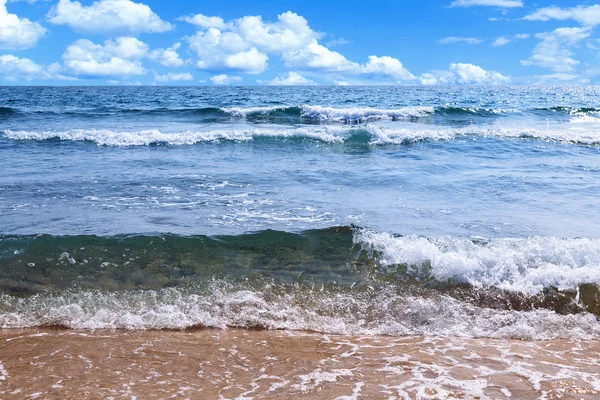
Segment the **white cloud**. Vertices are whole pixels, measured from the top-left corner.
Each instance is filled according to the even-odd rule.
[[[289,11],[279,15],[277,22],[266,22],[259,16],[246,16],[230,21],[225,21],[219,18],[202,15],[193,15],[181,18],[201,28],[192,36],[187,38],[191,49],[197,53],[198,59],[196,66],[200,69],[212,71],[239,71],[249,73],[260,73],[267,69],[270,54],[281,57],[286,67],[298,70],[311,70],[323,72],[331,72],[392,78],[396,80],[409,80],[415,78],[402,65],[398,59],[385,56],[381,57],[371,56],[366,64],[360,64],[349,60],[339,52],[333,51],[319,43],[321,34],[312,30],[304,17]]]
[[[222,18],[214,16],[213,17],[209,17],[202,14],[197,14],[195,15],[191,15],[179,18],[179,20],[182,20],[186,22],[206,29],[211,28],[216,28],[222,30],[227,29],[227,26]]]
[[[508,8],[523,7],[523,3],[522,0],[455,0],[451,5],[451,7],[461,7],[484,6],[493,6],[497,7]]]
[[[170,72],[164,75],[155,74],[154,76],[154,80],[158,82],[182,81],[190,81],[194,79],[192,75],[189,73],[174,73]]]
[[[347,71],[358,68],[358,64],[349,61],[340,53],[330,50],[324,46],[320,45],[315,39],[311,43],[304,47],[287,51],[282,56],[285,62],[286,67],[290,67],[316,69],[327,71]]]
[[[562,8],[555,6],[547,7],[539,9],[523,18],[523,19],[533,21],[546,21],[554,19],[557,20],[574,20],[586,26],[592,26],[600,24],[600,5],[596,4],[597,5],[585,6],[581,5],[569,8]]]
[[[279,15],[277,23],[264,22],[260,16],[246,16],[227,23],[218,17],[209,17],[200,14],[186,17],[182,19],[206,30],[200,30],[193,36],[188,38],[191,47],[197,54],[199,59],[197,66],[201,69],[215,70],[220,68],[238,70],[250,73],[261,73],[267,68],[268,53],[281,54],[285,52],[305,48],[311,44],[318,46],[315,39],[319,34],[311,30],[306,19],[289,11]],[[318,65],[320,58],[317,57],[314,63]]]
[[[181,45],[180,43],[175,43],[174,45],[166,49],[157,49],[153,50],[148,54],[148,58],[159,63],[164,66],[173,67],[178,67],[183,65],[184,61],[182,60],[177,52]]]
[[[122,37],[115,40],[105,40],[104,45],[96,44],[86,39],[79,39],[68,47],[62,56],[66,69],[74,75],[88,77],[100,77],[134,75],[142,75],[146,73],[140,61],[148,52],[148,45],[132,37]]]
[[[436,76],[434,74],[430,73],[423,73],[419,78],[420,83],[423,85],[434,85],[438,84],[438,80]]]
[[[82,6],[80,2],[68,0],[60,0],[58,4],[52,8],[49,14],[51,23],[68,25],[79,31],[94,32],[124,31],[131,32],[164,32],[173,29],[173,25],[160,19],[158,15],[152,11],[150,7],[142,3],[136,3],[130,0],[100,0],[93,3],[89,6]]]
[[[499,46],[503,46],[511,42],[513,40],[507,38],[503,36],[499,36],[492,44],[492,46],[498,47]]]
[[[573,52],[568,48],[575,45],[580,41],[590,36],[591,32],[591,28],[575,28],[559,28],[551,32],[537,34],[534,36],[543,40],[534,48],[532,56],[529,59],[520,61],[522,65],[527,66],[533,65],[549,69],[555,72],[568,73],[574,71],[579,62],[571,57]]]
[[[6,0],[0,0],[0,49],[25,49],[34,47],[38,40],[48,31],[37,22],[33,22],[26,18],[20,18],[15,14],[8,13],[6,6]]]
[[[0,55],[0,73],[6,80],[13,81],[23,80],[27,81],[36,80],[46,80],[55,79],[59,80],[72,79],[60,74],[61,67],[57,64],[53,64],[47,67],[38,64],[27,58],[20,58],[13,55]]]
[[[265,54],[261,53],[255,48],[251,48],[250,50],[229,55],[224,58],[223,63],[226,67],[233,69],[242,70],[252,74],[262,72],[266,69],[268,58]]]
[[[210,79],[214,85],[227,85],[238,82],[241,82],[241,77],[237,76],[231,76],[224,74],[219,74],[221,75],[217,75],[210,77]]]
[[[475,84],[490,83],[494,84],[501,83],[508,83],[511,79],[497,72],[491,71],[489,72],[478,66],[466,63],[454,63],[450,64],[449,71],[454,73],[457,78],[457,82],[461,84]]]
[[[402,64],[398,59],[387,56],[380,57],[374,56],[369,56],[369,62],[359,68],[359,73],[368,75],[389,76],[395,79],[402,80],[412,80],[416,78],[408,70],[404,68]]]
[[[43,68],[29,59],[25,58],[20,58],[13,55],[2,55],[0,58],[0,74],[9,76],[14,75],[36,76],[42,72]]]
[[[460,84],[502,84],[510,82],[510,78],[494,71],[487,71],[476,65],[465,63],[452,63],[447,71],[434,70],[429,73],[422,74],[419,78],[420,83],[424,85],[437,85]]]
[[[423,85],[451,85],[456,83],[457,76],[453,72],[441,70],[435,70],[428,73],[422,74],[419,78],[419,82]]]
[[[200,69],[212,70],[223,69],[235,69],[249,73],[262,73],[267,67],[268,56],[260,52],[247,41],[238,34],[234,32],[222,32],[216,28],[210,28],[205,31],[199,31],[193,36],[188,38],[190,48],[197,53],[199,59],[196,65]]]
[[[338,38],[340,39],[334,39],[327,42],[326,45],[329,47],[341,46],[346,45],[352,43],[352,42],[347,40],[343,38]]]
[[[260,16],[246,16],[239,19],[235,23],[237,32],[248,41],[259,48],[263,51],[268,52],[280,53],[290,49],[303,47],[311,43],[322,35],[315,32],[309,27],[308,22],[305,18],[289,11],[282,14],[278,15],[278,21],[274,23],[265,23]]]
[[[298,73],[293,71],[289,71],[288,73],[282,74],[270,81],[262,82],[268,85],[275,86],[299,86],[314,85],[318,85],[316,82],[311,80],[304,77]]]
[[[439,45],[440,44],[445,44],[458,43],[462,42],[471,45],[479,44],[483,42],[484,41],[478,38],[464,37],[455,37],[451,36],[453,37],[448,37],[438,40]]]
[[[503,46],[513,41],[518,40],[526,39],[530,37],[530,35],[528,34],[517,34],[511,38],[507,38],[503,36],[498,37],[492,44],[492,46],[499,47],[499,46]]]

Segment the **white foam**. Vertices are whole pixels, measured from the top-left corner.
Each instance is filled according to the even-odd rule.
[[[244,118],[249,115],[256,114],[267,114],[274,111],[281,110],[285,110],[291,108],[288,106],[261,106],[257,107],[224,107],[220,108],[220,110],[231,115],[231,116],[239,118]]]
[[[287,138],[309,138],[329,142],[340,142],[344,140],[343,134],[345,129],[332,127],[306,129],[302,128],[266,129],[223,129],[207,131],[189,131],[174,133],[164,133],[158,130],[124,131],[114,131],[106,129],[78,129],[63,131],[16,131],[8,130],[3,132],[7,138],[15,140],[41,140],[58,139],[68,141],[90,141],[102,146],[115,146],[119,147],[136,146],[145,146],[154,144],[177,145],[190,145],[205,142],[234,141],[243,142],[250,141],[258,137]]]
[[[461,137],[488,137],[502,139],[513,139],[518,138],[589,145],[600,144],[600,126],[596,129],[581,125],[556,126],[540,129],[526,127],[507,127],[492,125],[461,127],[441,127],[434,125],[404,123],[393,127],[370,124],[353,127],[331,126],[287,127],[254,128],[242,126],[209,130],[174,132],[162,132],[156,129],[135,131],[115,131],[107,129],[74,129],[63,131],[25,131],[7,130],[3,131],[4,137],[14,140],[41,140],[58,139],[66,141],[90,141],[102,146],[144,146],[156,144],[169,145],[190,145],[206,142],[218,142],[227,141],[246,142],[262,138],[278,138],[282,139],[305,138],[330,143],[341,143],[362,140],[358,135],[365,134],[367,143],[371,145],[404,144],[427,140],[451,140]]]
[[[357,292],[335,293],[299,290],[282,293],[276,288],[246,289],[215,281],[209,292],[195,293],[183,288],[171,288],[158,291],[96,292],[69,292],[58,295],[42,294],[23,299],[0,295],[0,328],[12,328],[57,325],[80,329],[120,328],[129,329],[176,329],[198,326],[221,328],[234,327],[260,327],[268,329],[303,330],[334,334],[406,336],[407,335],[442,335],[446,336],[533,339],[573,338],[600,339],[600,322],[591,314],[560,315],[548,310],[513,311],[482,308],[442,295],[428,298],[399,294],[394,287],[381,287],[374,293]]]
[[[386,119],[387,120],[399,120],[423,117],[433,113],[435,108],[424,106],[410,106],[392,109],[383,109],[367,107],[339,108],[319,106],[317,105],[313,106],[305,105],[301,107],[303,117],[313,118],[330,121],[369,121]]]
[[[435,111],[434,107],[422,106],[409,106],[389,109],[368,107],[329,107],[317,105],[302,105],[298,107],[300,110],[300,116],[306,118],[312,118],[324,121],[339,122],[351,122],[381,120],[400,120],[423,117],[431,114]],[[262,114],[266,115],[274,111],[281,111],[295,109],[297,107],[287,106],[262,106],[258,107],[233,107],[219,108],[224,112],[238,118],[245,118],[251,115]]]
[[[9,377],[8,373],[4,367],[1,361],[0,364],[0,382],[3,381],[4,381]]]
[[[443,237],[432,239],[412,235],[400,237],[389,234],[360,229],[355,236],[355,241],[368,250],[375,250],[381,254],[379,261],[384,265],[406,264],[417,274],[421,268],[426,267],[432,269],[427,273],[439,281],[454,279],[479,287],[494,286],[503,289],[525,293],[538,293],[544,289],[553,286],[563,290],[575,290],[581,283],[593,283],[600,284],[600,239],[563,239],[551,237],[534,237],[523,239],[493,239],[484,243],[477,243],[468,239],[452,237]]]

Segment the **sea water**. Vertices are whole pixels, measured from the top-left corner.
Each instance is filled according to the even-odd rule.
[[[600,214],[600,87],[421,87],[0,87],[0,327],[18,328],[54,325],[76,328],[128,328],[245,327],[369,335],[439,335],[525,339],[600,338]]]

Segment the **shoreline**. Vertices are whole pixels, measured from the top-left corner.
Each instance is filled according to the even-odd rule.
[[[427,336],[392,337],[380,336],[343,336],[305,332],[246,329],[126,330],[76,330],[54,327],[25,329],[0,329],[0,399],[31,398],[201,398],[250,399],[277,398],[299,395],[307,399],[406,398],[449,399],[455,398],[532,399],[540,398],[593,399],[600,396],[600,377],[597,373],[600,366],[600,340],[568,340],[528,341],[513,339],[473,339]]]

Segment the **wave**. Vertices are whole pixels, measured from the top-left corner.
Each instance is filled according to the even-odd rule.
[[[600,337],[600,273],[600,240],[545,238],[502,239],[428,238],[392,235],[348,226],[292,233],[269,230],[236,236],[61,236],[4,236],[0,238],[0,294],[0,327],[10,328],[55,325],[77,328],[109,328],[150,329],[200,327],[233,327],[308,330],[328,333],[406,335],[425,334],[545,339],[559,337]]]
[[[18,111],[13,108],[9,107],[0,107],[0,115],[5,115],[16,114],[17,112]]]
[[[554,106],[552,107],[547,107],[535,108],[531,110],[535,112],[548,113],[576,114],[581,114],[598,113],[600,112],[600,108],[590,107],[585,107],[563,106]]]
[[[401,145],[424,141],[434,141],[473,137],[487,137],[501,139],[530,139],[586,145],[600,145],[600,128],[596,129],[592,126],[579,124],[574,128],[570,126],[541,129],[524,127],[478,126],[447,128],[434,126],[404,127],[393,128],[374,125],[367,125],[358,127],[322,126],[267,128],[240,127],[178,132],[162,132],[156,129],[135,131],[115,131],[107,129],[75,129],[64,131],[28,131],[6,130],[2,132],[2,136],[11,140],[25,140],[46,141],[50,140],[91,142],[101,146],[114,146],[118,147],[160,145],[191,145],[201,143],[222,142],[226,141],[245,142],[266,139],[295,140],[312,140],[327,143],[353,143],[371,145]]]
[[[356,239],[367,250],[377,252],[379,261],[384,266],[403,266],[411,273],[422,277],[439,281],[451,281],[464,282],[475,287],[494,287],[504,290],[530,294],[541,293],[545,288],[553,287],[563,290],[576,290],[583,283],[600,284],[600,239],[563,239],[548,237],[533,237],[525,239],[509,239],[473,240],[450,237],[443,237],[434,239],[415,236],[394,236],[389,234],[362,230],[358,231]]]
[[[424,117],[434,113],[435,109],[431,107],[411,106],[392,109],[384,109],[367,107],[341,108],[319,106],[302,105],[298,106],[267,106],[245,107],[210,107],[188,108],[140,108],[124,109],[105,107],[92,109],[36,110],[31,113],[38,115],[55,115],[78,116],[91,118],[98,117],[102,118],[113,115],[152,116],[171,116],[175,117],[184,116],[198,118],[202,121],[224,121],[232,119],[244,119],[250,121],[277,122],[326,122],[359,123],[377,120],[409,120]],[[7,112],[16,110],[6,108]]]
[[[446,296],[420,297],[403,294],[391,287],[381,287],[369,292],[334,293],[325,291],[295,289],[283,294],[278,286],[267,286],[254,289],[221,281],[213,281],[208,290],[199,291],[192,288],[169,288],[156,291],[127,291],[110,293],[93,291],[73,291],[51,294],[42,294],[24,299],[0,295],[0,328],[18,328],[42,326],[58,326],[79,329],[136,329],[243,328],[308,331],[347,335],[387,335],[392,336],[425,335],[468,337],[512,338],[531,340],[544,340],[560,338],[600,339],[600,322],[591,314],[560,315],[550,310],[517,311],[513,310],[497,310],[475,306]]]
[[[156,288],[214,277],[248,276],[254,273],[268,277],[276,276],[281,282],[297,283],[299,276],[316,284],[325,284],[334,281],[342,285],[381,281],[439,288],[468,285],[472,289],[494,288],[501,292],[511,292],[531,296],[542,294],[549,289],[576,293],[582,284],[600,285],[600,239],[564,239],[549,237],[534,237],[522,239],[468,239],[452,237],[430,238],[414,236],[397,236],[348,226],[294,233],[269,230],[238,236],[124,236],[108,237],[86,236],[0,236],[0,274],[4,280],[0,286],[10,292],[32,293],[39,291],[70,288],[76,280],[79,287],[101,288],[104,281],[110,288],[127,289],[139,287]],[[107,281],[108,275],[128,269],[124,276]]]
[[[198,118],[202,121],[224,121],[232,119],[245,119],[250,121],[311,123],[347,123],[354,124],[380,120],[399,121],[410,121],[433,116],[446,117],[458,116],[489,117],[497,117],[502,115],[531,113],[535,115],[548,116],[556,115],[577,116],[596,114],[600,113],[600,108],[584,107],[557,106],[541,108],[519,108],[452,106],[407,106],[391,108],[367,107],[340,107],[304,104],[298,105],[256,106],[250,107],[218,107],[214,106],[170,108],[163,107],[155,108],[118,108],[110,107],[54,109],[19,110],[11,107],[0,107],[0,114],[22,114],[79,116],[92,118],[97,117],[102,118],[113,115],[152,116],[171,116],[175,117],[184,116]]]

